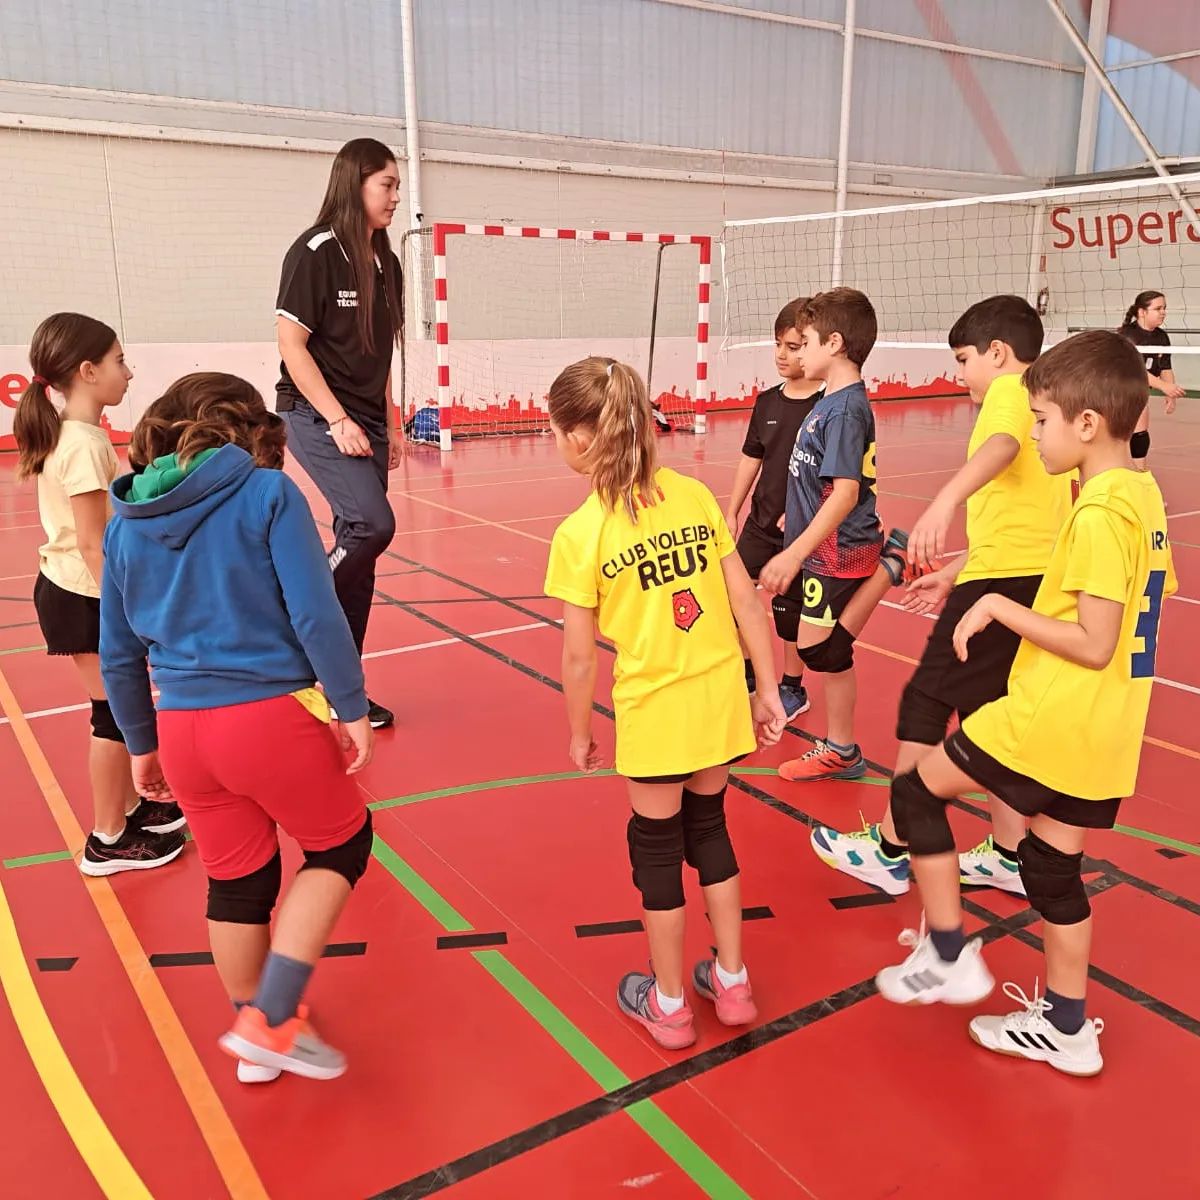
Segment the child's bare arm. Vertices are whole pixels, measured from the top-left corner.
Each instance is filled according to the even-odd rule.
[[[955,651],[963,662],[967,660],[969,639],[993,621],[998,621],[1023,639],[1065,660],[1093,670],[1103,670],[1111,661],[1119,640],[1124,608],[1121,603],[1080,592],[1078,596],[1078,621],[1067,621],[1039,614],[1009,598],[992,593],[982,598],[964,615],[954,634]]]
[[[760,586],[767,592],[778,595],[784,593],[798,574],[804,562],[829,536],[835,532],[853,509],[858,499],[860,484],[858,479],[833,479],[831,493],[818,510],[813,520],[793,543],[769,561],[760,573]]]
[[[738,529],[738,518],[742,508],[754,485],[761,470],[762,460],[743,454],[736,467],[732,490],[725,513],[726,521],[732,533],[736,536]]]
[[[591,773],[599,767],[599,754],[592,736],[592,715],[597,667],[595,610],[564,602],[564,640],[562,662],[563,686],[571,735],[570,755],[578,769]]]
[[[1007,433],[996,433],[989,437],[940,491],[910,532],[908,546],[909,562],[927,567],[945,554],[947,536],[956,509],[984,486],[993,480],[1014,461],[1020,451],[1020,443]]]
[[[757,678],[762,680],[774,679],[775,669],[771,630],[754,585],[738,555],[731,554],[722,559],[722,568],[733,614],[750,657]],[[763,688],[755,695],[752,709],[761,744],[777,743],[786,723],[786,717],[774,687]]]

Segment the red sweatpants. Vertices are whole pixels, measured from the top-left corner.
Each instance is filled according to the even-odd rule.
[[[186,816],[207,875],[217,879],[236,879],[262,868],[278,850],[277,826],[290,835],[306,851],[328,850],[343,843],[359,832],[366,818],[365,798],[353,779],[345,774],[347,761],[331,729],[308,712],[293,696],[286,695],[262,701],[205,710],[159,710],[157,723],[163,772]]]

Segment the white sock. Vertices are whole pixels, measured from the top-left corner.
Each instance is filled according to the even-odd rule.
[[[133,816],[141,806],[142,802],[142,798],[139,796],[133,807],[128,810],[125,815],[127,819]]]
[[[101,833],[97,830],[93,830],[93,836],[103,844],[111,847],[117,843],[125,831],[123,827],[122,830],[116,834],[112,835],[108,835]]]
[[[718,980],[725,989],[748,982],[748,974],[745,965],[735,974],[725,971],[717,960],[714,965]]]
[[[664,1015],[669,1016],[682,1009],[684,1005],[684,999],[682,995],[676,998],[666,997],[656,982],[655,989],[657,1002]]]

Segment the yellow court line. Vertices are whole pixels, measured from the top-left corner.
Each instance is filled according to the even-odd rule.
[[[503,530],[525,538],[545,544],[550,544],[550,539],[518,529],[510,525],[477,516],[441,503],[427,499],[424,496],[404,491],[392,493],[451,514],[467,518],[477,524]]]
[[[104,1195],[111,1200],[153,1200],[152,1195],[132,1166],[95,1107],[73,1067],[54,1030],[29,971],[6,896],[0,886],[0,983],[21,1037],[48,1096],[73,1143]]]
[[[1160,748],[1191,758],[1200,760],[1200,752],[1176,744],[1172,742],[1146,735],[1143,739],[1145,743]]]
[[[268,1195],[248,1154],[222,1104],[108,879],[93,878],[85,880],[87,890],[206,1144],[233,1200],[268,1200]],[[68,850],[75,856],[82,851],[86,837],[2,670],[0,670],[0,705]]]

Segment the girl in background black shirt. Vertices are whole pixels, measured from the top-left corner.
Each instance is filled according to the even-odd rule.
[[[1170,353],[1155,352],[1150,348],[1169,347],[1171,343],[1166,331],[1162,328],[1166,314],[1166,299],[1161,291],[1147,290],[1138,294],[1126,314],[1119,332],[1139,347],[1149,351],[1143,355],[1150,387],[1161,392],[1166,398],[1165,411],[1168,416],[1174,412],[1177,400],[1185,394],[1185,390],[1175,382]],[[1149,401],[1129,442],[1135,469],[1146,470],[1150,442],[1149,427]]]

